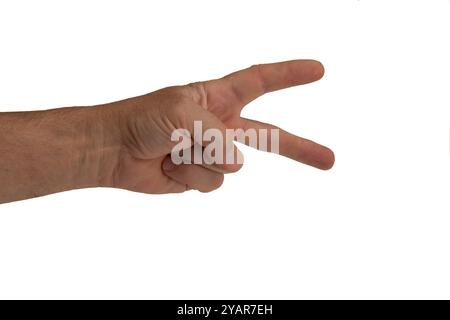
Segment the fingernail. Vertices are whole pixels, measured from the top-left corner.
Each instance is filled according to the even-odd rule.
[[[176,166],[173,162],[172,162],[170,157],[167,157],[164,161],[162,166],[164,171],[171,171],[175,170]]]

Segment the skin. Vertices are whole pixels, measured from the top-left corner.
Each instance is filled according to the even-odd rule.
[[[111,187],[152,194],[165,193],[179,193],[191,189],[207,192],[217,189],[223,183],[224,174],[238,171],[242,164],[186,164],[176,165],[171,162],[169,154],[176,143],[169,138],[175,129],[187,129],[192,133],[194,120],[202,120],[203,130],[215,128],[225,132],[225,128],[260,129],[270,129],[276,126],[240,117],[240,113],[244,106],[265,93],[318,80],[323,76],[324,69],[321,63],[313,60],[295,60],[277,63],[253,66],[218,79],[165,88],[145,95],[97,106],[64,108],[41,111],[0,113],[0,203],[25,199],[73,189],[96,187]],[[328,148],[286,132],[280,129],[280,154],[299,162],[325,170],[333,166],[335,154]]]

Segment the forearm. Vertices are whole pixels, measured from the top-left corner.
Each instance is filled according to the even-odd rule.
[[[31,112],[0,113],[0,203],[24,199],[74,189],[110,185],[115,163],[115,157],[120,146],[118,135],[114,131],[114,120],[110,113],[111,106],[87,107],[68,108]]]

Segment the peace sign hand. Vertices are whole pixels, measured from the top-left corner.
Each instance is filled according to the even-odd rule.
[[[219,130],[225,136],[226,129],[263,130],[279,129],[279,153],[296,161],[325,170],[331,168],[334,162],[334,154],[330,149],[311,141],[294,135],[269,124],[240,117],[243,107],[260,96],[266,93],[319,80],[324,75],[324,69],[321,63],[313,60],[295,60],[277,63],[258,65],[232,73],[220,79],[193,83],[183,86],[170,87],[142,96],[121,101],[107,105],[101,109],[106,118],[114,119],[114,129],[105,129],[116,132],[119,127],[119,134],[111,134],[117,139],[109,144],[120,144],[113,165],[106,166],[112,170],[102,175],[107,177],[105,185],[148,193],[182,192],[192,188],[205,192],[212,191],[223,183],[224,173],[237,171],[242,166],[238,163],[196,163],[175,165],[169,156],[176,143],[171,138],[175,130],[184,129],[194,137],[195,121],[202,121],[203,130],[212,129]],[[233,153],[240,153],[233,144]]]
[[[312,60],[295,60],[284,62],[258,65],[230,74],[221,79],[196,83],[192,85],[198,93],[198,103],[214,114],[229,128],[241,128],[245,130],[251,128],[258,130],[263,129],[272,129],[277,127],[272,125],[240,117],[241,111],[247,104],[266,93],[312,82],[319,80],[324,75],[324,68],[320,62]],[[311,141],[298,137],[280,129],[280,154],[300,162],[322,169],[330,169],[334,162],[334,156],[331,150]]]

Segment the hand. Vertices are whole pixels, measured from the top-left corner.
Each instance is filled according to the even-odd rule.
[[[255,130],[277,128],[272,125],[240,117],[243,107],[258,97],[269,92],[318,80],[323,76],[324,70],[320,62],[309,60],[295,60],[285,62],[253,66],[247,69],[236,72],[219,79],[166,88],[146,95],[103,106],[103,112],[107,114],[107,119],[115,119],[105,132],[111,131],[111,136],[118,139],[111,144],[121,145],[115,156],[108,156],[114,163],[105,167],[112,169],[107,173],[103,173],[102,185],[147,193],[162,193],[183,192],[189,189],[194,189],[205,192],[214,190],[222,184],[225,173],[239,171],[240,164],[207,165],[195,164],[173,165],[169,155],[175,143],[171,138],[172,132],[177,129],[187,129],[192,133],[194,120],[200,120],[203,124],[203,129],[216,128],[223,132],[226,128],[257,129]],[[331,150],[313,142],[296,136],[280,129],[279,134],[279,154],[300,162],[322,169],[330,169],[334,162],[334,156]],[[118,127],[121,134],[116,134]]]
[[[146,193],[162,193],[183,192],[191,188],[205,192],[214,190],[222,184],[225,173],[234,172],[241,168],[241,162],[206,161],[218,158],[211,152],[210,157],[200,157],[200,163],[175,165],[169,155],[178,145],[178,141],[173,141],[172,134],[180,129],[184,129],[185,137],[194,135],[196,120],[201,122],[204,139],[208,132],[219,132],[218,137],[228,138],[227,132],[231,129],[253,133],[258,140],[255,146],[264,150],[260,134],[274,129],[280,138],[270,136],[268,144],[278,146],[275,152],[303,163],[322,169],[330,169],[334,162],[334,155],[328,148],[288,133],[269,124],[242,118],[240,114],[243,107],[264,93],[318,80],[323,76],[323,67],[319,62],[310,60],[298,60],[255,66],[231,74],[220,79],[167,88],[146,95],[94,107],[74,107],[25,112],[0,112],[0,203],[20,200],[68,190],[101,186],[119,188]],[[205,152],[220,139],[203,140],[189,137],[188,145],[183,146],[183,157],[193,149]],[[229,145],[226,138],[223,147],[216,150],[239,160],[240,153],[234,145],[233,139]],[[243,142],[252,144],[252,139]]]

